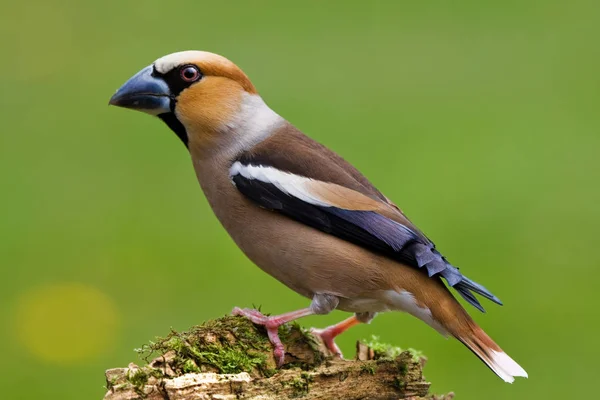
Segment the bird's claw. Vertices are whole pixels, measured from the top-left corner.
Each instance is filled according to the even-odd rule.
[[[238,307],[234,307],[231,314],[235,315],[242,316],[250,320],[254,323],[260,325],[266,325],[269,318],[256,309],[252,309],[246,308],[242,309]]]
[[[283,346],[283,345],[279,346],[275,346],[273,353],[277,364],[277,367],[280,368],[283,366],[285,359],[285,350]]]
[[[311,328],[310,333],[314,336],[318,336],[322,341],[325,346],[333,355],[338,357],[344,360],[343,354],[340,349],[337,345],[334,340],[335,336],[330,329],[323,329]]]
[[[285,348],[278,335],[279,326],[283,323],[276,317],[270,317],[266,316],[257,310],[253,309],[235,307],[232,311],[232,314],[242,316],[248,319],[255,324],[263,326],[266,328],[269,339],[274,348],[273,352],[277,367],[283,366],[285,358]]]

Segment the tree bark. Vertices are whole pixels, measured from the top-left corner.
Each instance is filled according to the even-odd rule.
[[[240,317],[223,317],[182,333],[175,332],[139,349],[149,364],[140,367],[132,363],[126,368],[117,368],[106,371],[107,392],[103,400],[123,400],[146,399],[153,400],[258,399],[262,400],[299,398],[307,400],[318,399],[338,399],[342,400],[365,399],[379,400],[398,399],[423,400],[427,399],[448,400],[453,398],[453,394],[438,396],[428,394],[430,383],[424,380],[422,372],[426,359],[408,351],[404,351],[398,355],[387,353],[381,345],[371,347],[358,341],[356,360],[344,360],[333,358],[320,341],[297,325],[289,325],[280,329],[280,335],[286,347],[286,360],[282,369],[276,369],[271,347],[264,329]]]

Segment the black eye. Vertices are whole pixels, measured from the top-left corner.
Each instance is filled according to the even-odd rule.
[[[180,68],[180,74],[182,79],[186,82],[194,82],[200,79],[201,75],[200,72],[197,67],[189,65],[188,66],[184,66]]]

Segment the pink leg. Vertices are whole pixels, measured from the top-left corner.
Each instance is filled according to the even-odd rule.
[[[314,314],[314,312],[309,308],[299,310],[275,316],[266,316],[254,309],[242,309],[235,307],[232,312],[233,315],[239,315],[247,318],[255,324],[265,326],[269,338],[274,347],[274,355],[279,367],[283,366],[285,355],[285,349],[278,335],[278,330],[279,326],[296,319]]]
[[[328,327],[324,329],[311,329],[312,334],[320,337],[328,350],[342,358],[343,358],[343,354],[339,348],[336,344],[334,340],[337,336],[344,332],[348,329],[360,323],[356,316],[353,316],[337,324]]]

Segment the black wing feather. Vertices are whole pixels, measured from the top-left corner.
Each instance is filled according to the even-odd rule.
[[[502,304],[499,299],[482,286],[465,277],[438,252],[430,241],[424,241],[420,235],[401,224],[373,211],[360,211],[343,209],[335,207],[324,207],[311,204],[283,192],[273,184],[254,179],[249,179],[238,173],[230,177],[239,191],[262,207],[276,211],[314,228],[369,249],[376,251],[405,264],[421,269],[430,276],[439,274],[468,302],[481,311],[485,311],[472,292],[476,293],[498,304]]]

